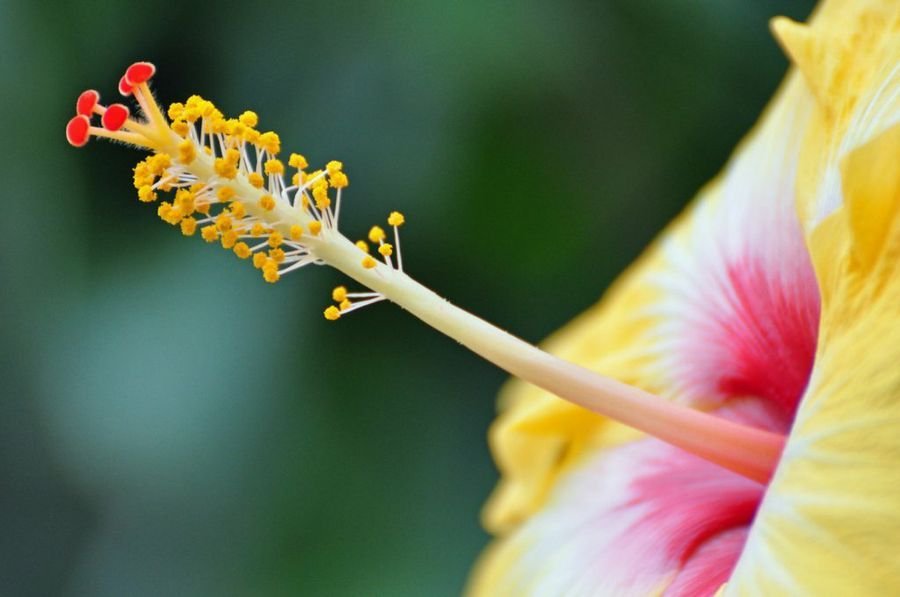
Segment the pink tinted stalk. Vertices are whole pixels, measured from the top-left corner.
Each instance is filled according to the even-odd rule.
[[[317,255],[336,268],[409,311],[423,321],[510,373],[577,405],[625,424],[764,485],[770,480],[786,441],[782,435],[747,426],[665,400],[635,387],[625,384],[549,354],[526,342],[453,305],[402,272],[381,264],[374,269],[365,269],[359,266],[359,250],[345,237],[327,239],[314,249]]]

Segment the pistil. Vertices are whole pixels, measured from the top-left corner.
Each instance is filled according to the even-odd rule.
[[[341,286],[332,293],[336,304],[324,310],[325,317],[333,321],[369,304],[389,300],[506,371],[575,404],[639,430],[760,483],[768,483],[779,459],[786,439],[781,435],[735,423],[664,399],[556,357],[455,306],[404,273],[398,230],[406,221],[400,212],[391,212],[386,223],[394,230],[391,244],[383,228],[374,225],[367,236],[376,247],[373,255],[365,241],[352,242],[337,229],[342,191],[349,183],[341,162],[330,161],[323,170],[307,173],[305,157],[292,153],[287,165],[297,170],[287,185],[284,163],[277,159],[281,144],[277,134],[256,132],[257,116],[247,111],[238,119],[226,120],[211,103],[196,96],[184,104],[174,104],[170,109],[171,124],[157,104],[147,83],[156,71],[150,62],[132,64],[118,83],[121,94],[134,96],[146,120],[135,120],[125,105],[101,106],[97,91],[85,91],[76,102],[76,115],[65,128],[70,144],[81,147],[93,136],[115,139],[154,152],[135,168],[135,184],[141,201],[155,202],[158,192],[175,191],[174,201],[160,203],[157,214],[189,237],[199,229],[203,240],[220,243],[241,259],[251,259],[267,282],[277,282],[281,276],[310,264],[328,264],[366,287],[366,292],[349,292]],[[91,116],[100,115],[102,127],[91,126]]]

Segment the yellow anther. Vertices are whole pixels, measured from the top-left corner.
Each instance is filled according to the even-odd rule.
[[[270,159],[265,162],[264,166],[264,170],[267,175],[279,175],[284,173],[284,164],[280,160],[276,159]]]
[[[261,236],[267,232],[266,226],[258,222],[253,224],[250,231],[251,235],[256,236]]]
[[[169,119],[174,121],[180,119],[183,113],[185,108],[184,104],[179,102],[171,103],[168,109],[168,115]]]
[[[238,235],[236,231],[232,230],[228,230],[221,235],[221,240],[222,247],[226,249],[230,249],[235,246],[238,240]]]
[[[303,231],[302,226],[298,224],[295,224],[290,227],[289,232],[291,239],[297,241],[302,237]]]
[[[190,164],[195,159],[196,155],[195,147],[193,141],[187,139],[179,143],[178,148],[179,157],[178,158],[181,163],[186,164]]]
[[[215,106],[212,101],[204,100],[201,104],[200,108],[202,116],[209,119],[219,119],[224,118],[222,114]]]
[[[371,269],[375,267],[377,263],[370,255],[366,255],[361,262],[362,266],[366,269]]]
[[[186,236],[191,236],[195,233],[197,226],[197,221],[193,218],[189,217],[182,220],[180,224],[182,234]]]
[[[346,300],[341,301],[339,305],[339,309],[342,311],[346,311],[348,309],[352,306],[352,302],[348,299],[344,299]]]
[[[232,201],[229,206],[229,208],[232,213],[233,217],[237,219],[243,219],[246,215],[246,209],[243,203],[239,201]]]
[[[279,248],[271,249],[268,253],[269,258],[279,264],[283,262],[285,258],[285,252]]]
[[[167,168],[171,166],[171,158],[168,154],[159,152],[147,158],[147,162],[151,173],[157,176],[161,176]]]
[[[263,209],[267,211],[271,211],[275,206],[275,199],[270,195],[264,195],[259,201],[259,206]]]
[[[323,314],[326,319],[330,321],[334,321],[340,318],[341,314],[340,310],[336,307],[332,305],[325,309]]]
[[[250,257],[251,253],[249,246],[243,242],[239,242],[234,245],[233,251],[238,258],[242,259],[246,259]]]
[[[173,207],[172,204],[167,201],[163,201],[156,210],[156,214],[164,221],[174,225],[181,221],[181,211],[177,207]]]
[[[369,240],[374,243],[378,243],[384,240],[386,236],[384,230],[380,227],[376,225],[371,228],[368,234]]]
[[[239,117],[239,121],[244,125],[248,127],[256,127],[258,124],[258,116],[255,112],[247,110],[242,113]]]
[[[300,174],[299,172],[292,174],[291,180],[291,184],[294,186],[299,186],[300,184]]]
[[[183,119],[190,123],[194,123],[201,118],[201,114],[199,110],[193,107],[187,107],[182,114]]]
[[[355,246],[365,253],[369,254],[370,250],[369,245],[363,240],[358,240],[360,241],[356,241]]]
[[[215,168],[216,173],[223,178],[234,178],[237,174],[237,166],[233,164],[224,158],[217,158],[212,168]]]
[[[347,295],[348,293],[346,287],[342,286],[338,286],[333,289],[331,297],[334,301],[339,303],[347,299]]]
[[[135,166],[133,180],[135,188],[139,189],[143,186],[151,186],[155,181],[155,177],[152,173],[149,165],[146,159],[141,161]]]
[[[219,117],[216,118],[211,118],[205,121],[203,126],[204,130],[217,134],[225,134],[226,124],[225,118]],[[191,115],[193,117],[198,119],[200,115],[199,112],[195,110]],[[186,110],[185,115],[189,114],[191,110]]]
[[[206,215],[208,215],[211,206],[211,202],[195,202],[195,210],[199,213]]]
[[[392,211],[387,219],[388,225],[397,227],[402,226],[405,222],[405,218],[402,213],[396,211]]]
[[[157,198],[157,194],[153,190],[153,188],[149,185],[143,185],[138,190],[138,197],[140,201],[145,202],[152,202]]]
[[[261,269],[267,260],[267,256],[263,253],[260,252],[253,255],[253,264],[256,269]]]
[[[193,206],[193,200],[189,197],[186,202],[178,203],[177,201],[173,208],[173,217],[177,216],[177,220],[169,223],[176,224],[186,217],[190,216],[194,213]]]
[[[227,150],[222,158],[217,158],[214,163],[214,168],[216,173],[224,178],[233,179],[237,174],[237,167],[240,157],[240,152],[236,149],[232,148]]]
[[[237,193],[234,189],[228,186],[220,187],[216,194],[216,199],[224,203],[231,200]]]
[[[306,159],[303,155],[295,153],[291,153],[288,162],[289,166],[300,170],[304,169],[308,167],[308,163]]]
[[[305,193],[301,195],[301,207],[304,212],[308,212],[309,204],[309,199],[308,197]]]
[[[275,155],[279,153],[281,148],[280,139],[277,133],[269,131],[261,134],[259,140],[259,145],[271,155]]]
[[[218,215],[215,220],[215,225],[218,230],[224,232],[232,229],[233,222],[228,211],[224,211]]]
[[[249,182],[253,187],[258,188],[262,188],[264,185],[264,179],[262,175],[256,172],[251,172],[247,177]]]
[[[266,282],[273,283],[277,282],[280,278],[280,274],[278,272],[278,266],[276,262],[272,259],[267,259],[262,267],[263,275]]]
[[[342,162],[335,160],[331,160],[326,165],[326,169],[330,176],[331,175],[342,170],[343,166]]]
[[[175,120],[171,125],[172,130],[178,135],[182,137],[187,137],[189,133],[190,127],[189,123],[183,120]]]
[[[392,255],[393,251],[393,247],[390,243],[385,243],[379,246],[378,251],[382,256],[388,257]]]
[[[315,221],[310,222],[308,226],[310,232],[313,236],[317,236],[321,231],[322,227],[322,223],[317,220],[313,220]]]
[[[240,121],[236,119],[226,119],[224,125],[224,132],[227,136],[232,137],[241,137],[245,129],[244,125],[240,123]]]
[[[201,230],[201,236],[205,241],[210,243],[215,242],[218,238],[218,231],[214,225],[204,226]]]
[[[349,184],[349,180],[345,173],[341,172],[336,172],[331,174],[329,178],[331,186],[334,188],[339,189],[347,187]]]
[[[312,193],[316,203],[316,207],[321,210],[327,209],[330,205],[331,201],[327,193],[327,186],[323,185],[317,185],[313,188]]]
[[[279,247],[284,241],[283,235],[276,231],[270,234],[268,239],[268,243],[270,247],[275,248]]]

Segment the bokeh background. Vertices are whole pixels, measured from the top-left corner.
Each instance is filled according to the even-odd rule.
[[[323,268],[306,269],[272,287],[222,249],[183,238],[134,197],[130,169],[140,156],[131,149],[94,142],[80,152],[65,145],[63,130],[79,91],[93,86],[110,99],[124,66],[140,58],[157,62],[157,95],[168,104],[199,92],[233,115],[248,108],[315,164],[342,158],[352,181],[342,220],[345,232],[359,236],[394,208],[408,214],[403,240],[406,268],[436,291],[527,339],[537,342],[588,306],[719,166],[759,113],[787,66],[767,30],[768,16],[806,17],[811,1],[545,1],[235,2],[0,1],[0,97],[3,128],[0,247],[0,595],[454,595],[461,591],[472,562],[489,539],[479,527],[479,509],[497,477],[484,438],[505,375],[386,303],[330,325],[320,314],[340,276]]]

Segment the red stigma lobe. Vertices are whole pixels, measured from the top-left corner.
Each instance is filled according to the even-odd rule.
[[[124,96],[130,96],[133,92],[133,86],[127,82],[125,74],[120,79],[118,85],[118,89],[120,93]]]
[[[130,113],[129,109],[124,104],[112,104],[107,109],[102,116],[101,121],[104,128],[111,131],[117,131],[122,127],[128,118]]]
[[[90,121],[87,116],[79,114],[71,119],[66,126],[66,137],[68,142],[75,147],[82,147],[88,142],[90,135]]]
[[[76,102],[76,110],[77,114],[90,117],[100,98],[99,94],[96,90],[90,89],[81,93]]]
[[[124,76],[125,82],[132,87],[144,83],[150,79],[155,73],[156,68],[151,62],[137,62],[128,67]]]

